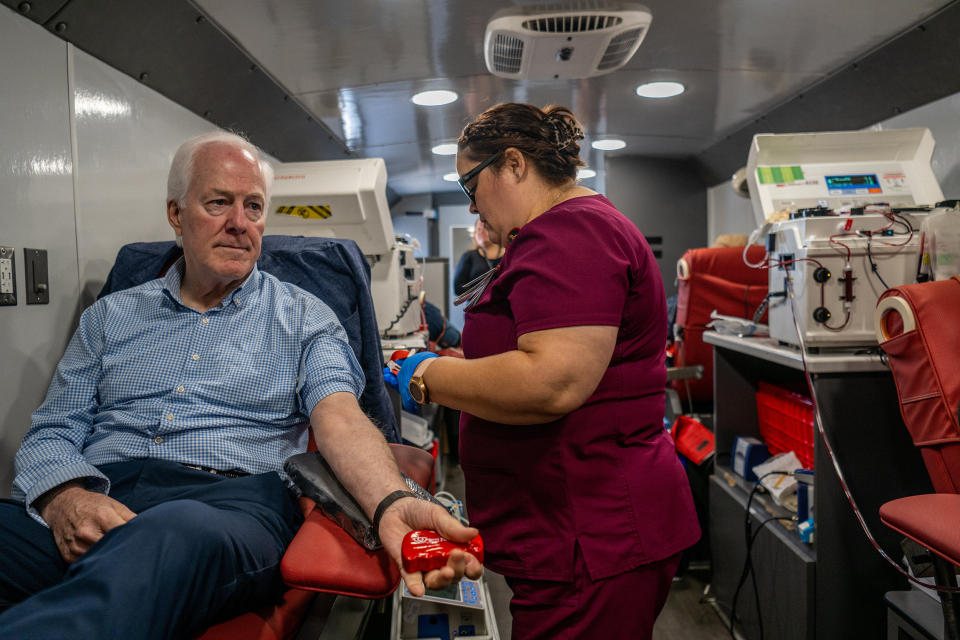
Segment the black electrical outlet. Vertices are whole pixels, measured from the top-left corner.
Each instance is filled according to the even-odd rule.
[[[13,306],[17,304],[15,256],[13,247],[0,246],[0,306]]]

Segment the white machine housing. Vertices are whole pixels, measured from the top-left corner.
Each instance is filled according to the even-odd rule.
[[[912,236],[902,223],[894,223],[875,206],[858,216],[850,210],[883,204],[896,208],[925,207],[944,199],[930,163],[934,142],[928,128],[914,129],[754,136],[748,157],[747,176],[756,220],[768,245],[769,293],[768,321],[771,337],[785,343],[810,347],[853,347],[876,344],[872,319],[878,296],[888,287],[915,282],[920,252],[920,224],[925,214],[920,211],[901,213],[913,230]],[[771,215],[824,206],[832,215],[801,217],[766,224]],[[831,273],[823,286],[813,278],[818,265],[805,259],[815,260]],[[786,293],[786,279],[791,278],[801,341],[794,323],[794,309]],[[895,235],[865,235],[888,227]],[[867,253],[868,246],[877,270],[874,274]],[[848,267],[852,276],[849,289],[844,273]],[[850,249],[849,264],[845,247],[831,241],[831,237]],[[830,313],[824,322],[822,313],[821,306]]]
[[[371,289],[380,334],[388,336],[403,336],[416,332],[420,326],[420,305],[417,301],[421,280],[421,265],[414,257],[414,247],[401,238],[395,238],[386,195],[386,167],[382,158],[367,158],[346,160],[287,163],[276,168],[266,226],[270,233],[350,239],[355,241],[371,265]]]

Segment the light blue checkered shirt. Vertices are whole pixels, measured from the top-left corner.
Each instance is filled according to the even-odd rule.
[[[164,277],[102,298],[85,311],[58,367],[43,404],[34,412],[30,428],[17,455],[13,497],[31,504],[39,495],[69,480],[85,477],[88,489],[109,492],[109,480],[94,466],[134,459],[161,459],[253,474],[280,470],[286,457],[306,450],[308,434],[304,424],[316,404],[327,395],[345,390],[359,397],[365,381],[342,326],[328,306],[310,294],[257,269],[219,305],[203,314],[182,304],[180,293],[183,258]]]

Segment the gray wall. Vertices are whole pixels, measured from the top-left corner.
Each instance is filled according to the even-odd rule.
[[[215,128],[211,124],[47,33],[43,28],[2,7],[0,11],[0,180],[3,204],[0,210],[0,244],[16,248],[18,306],[0,307],[0,344],[2,355],[0,371],[0,495],[7,495],[13,475],[13,457],[28,426],[31,412],[40,404],[58,361],[82,311],[100,289],[119,247],[127,242],[170,239],[172,235],[164,215],[166,173],[175,147],[186,137]],[[48,250],[50,289],[50,305],[25,305],[23,247]]]
[[[662,257],[658,260],[668,296],[676,293],[676,263],[686,249],[706,246],[706,234],[707,204],[706,191],[700,179],[689,163],[681,161],[653,159],[625,156],[606,157],[606,197],[635,224],[645,236],[659,236],[663,237]]]
[[[932,160],[934,173],[939,182],[945,198],[950,199],[960,198],[960,94],[955,94],[878,123],[873,129],[890,129],[916,127],[926,127],[930,129],[935,142],[935,148]]]

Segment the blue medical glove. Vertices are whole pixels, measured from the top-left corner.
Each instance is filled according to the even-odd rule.
[[[393,373],[389,367],[383,367],[383,373],[384,381],[392,387],[393,389],[398,390],[398,383],[396,375]]]
[[[406,358],[402,362],[398,376],[399,389],[403,408],[412,413],[419,414],[419,406],[413,399],[409,391],[409,383],[419,363],[426,359],[438,357],[436,353],[426,351],[422,351]]]

